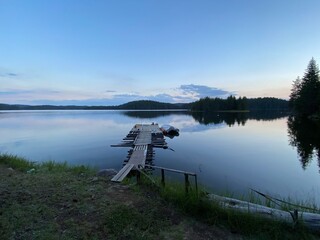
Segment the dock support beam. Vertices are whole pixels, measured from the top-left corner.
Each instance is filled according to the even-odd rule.
[[[195,179],[195,185],[196,191],[198,194],[198,188],[197,175],[196,174],[194,175]]]
[[[164,169],[161,169],[161,183],[164,188],[165,185],[165,178]]]

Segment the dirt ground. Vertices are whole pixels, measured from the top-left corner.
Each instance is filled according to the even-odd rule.
[[[112,182],[106,178],[88,174],[77,175],[68,173],[49,173],[35,172],[31,174],[14,170],[4,166],[0,166],[0,239],[142,239],[190,239],[194,240],[209,239],[243,239],[239,235],[221,227],[207,225],[187,216],[164,201],[155,194],[151,192],[141,190],[137,191],[131,186]]]
[[[170,221],[172,227],[172,231],[167,233],[166,239],[176,239],[174,234],[178,233],[182,239],[189,240],[202,240],[209,239],[224,240],[228,239],[230,240],[243,239],[241,236],[231,232],[227,229],[219,228],[215,226],[210,226],[202,223],[185,215],[178,210],[173,207],[174,206],[169,206],[154,194],[150,192],[143,192],[138,194],[131,189],[130,186],[121,184],[115,183],[110,182],[107,190],[111,198],[116,201],[119,201],[126,205],[132,206],[140,211],[143,211],[148,203],[149,205],[151,200],[156,202],[156,206],[166,219]]]

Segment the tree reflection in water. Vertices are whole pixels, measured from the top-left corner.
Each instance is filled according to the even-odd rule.
[[[290,116],[287,123],[288,127],[289,141],[290,145],[296,147],[300,160],[303,169],[305,169],[311,162],[313,158],[317,157],[318,161],[318,165],[320,168],[320,123],[308,119],[304,119]]]
[[[275,111],[253,111],[251,112],[197,112],[193,112],[191,113],[193,118],[201,124],[207,125],[210,124],[217,124],[224,123],[228,125],[230,127],[237,124],[238,125],[244,126],[248,120],[253,119],[253,120],[262,121],[271,121],[289,116],[287,112]]]
[[[241,112],[199,112],[185,111],[187,110],[181,111],[170,111],[162,110],[154,111],[156,110],[150,111],[145,110],[141,111],[126,111],[120,112],[128,117],[146,119],[148,118],[151,119],[159,117],[162,117],[174,114],[175,115],[183,115],[192,116],[194,120],[198,122],[203,125],[215,124],[219,124],[224,123],[231,127],[236,124],[244,126],[248,120],[253,119],[259,121],[271,121],[289,116],[287,112],[279,111],[263,111]]]

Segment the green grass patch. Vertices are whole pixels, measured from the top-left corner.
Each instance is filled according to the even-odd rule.
[[[294,229],[289,225],[283,223],[260,218],[250,214],[241,213],[222,208],[217,202],[210,201],[202,187],[197,194],[192,184],[189,190],[189,194],[185,194],[185,187],[182,183],[166,182],[166,188],[156,187],[147,179],[142,176],[142,185],[132,185],[136,180],[127,180],[127,185],[114,184],[101,177],[97,177],[94,169],[84,166],[69,166],[65,163],[56,163],[51,161],[42,163],[35,163],[16,156],[0,154],[0,239],[166,239],[170,236],[179,239],[191,239],[195,233],[191,231],[193,224],[186,224],[191,217],[193,222],[204,224],[206,232],[211,234],[211,228],[216,227],[254,239],[311,239],[317,237],[301,226]],[[199,237],[203,232],[203,226],[199,232]],[[156,179],[159,187],[160,181]],[[131,190],[135,188],[137,192]]]
[[[76,166],[72,166],[67,164],[67,162],[56,162],[52,161],[38,162],[33,162],[26,159],[25,158],[14,155],[8,154],[0,154],[0,164],[5,166],[10,167],[15,170],[24,171],[29,172],[27,173],[44,172],[71,172],[77,174],[91,174],[96,172],[96,169],[95,169],[91,167],[82,165]]]
[[[116,205],[108,214],[105,218],[105,226],[110,234],[117,236],[124,239],[151,239],[155,234],[159,234],[162,229],[169,226],[169,222],[162,218],[157,211],[157,210],[146,207],[145,211],[140,211],[136,208],[130,207],[123,205]],[[161,219],[161,221],[158,220]]]
[[[5,165],[14,169],[17,169],[22,171],[26,171],[31,169],[35,167],[37,163],[29,161],[24,158],[9,154],[0,154],[0,164]]]
[[[138,198],[128,185],[114,184],[102,177],[97,177],[94,169],[84,166],[69,166],[65,163],[56,163],[51,161],[42,163],[34,163],[16,156],[1,154],[0,160],[0,239],[157,239],[163,229],[170,229],[170,222],[167,216],[163,214],[161,204],[150,202],[147,198]],[[31,169],[35,169],[34,171],[27,173]]]
[[[172,204],[188,215],[193,217],[200,221],[210,225],[223,226],[230,230],[231,232],[240,234],[252,239],[314,239],[319,237],[300,224],[294,228],[292,225],[282,222],[260,217],[256,215],[249,213],[238,212],[230,209],[224,208],[218,203],[208,198],[205,190],[201,186],[197,194],[194,187],[189,189],[189,193],[186,195],[184,183],[166,182],[165,187],[161,187],[159,179],[156,180],[157,184],[157,188],[146,179],[143,179],[144,184],[142,185],[153,189],[159,193],[162,198],[170,204]],[[259,201],[254,196],[250,196],[252,201]],[[266,203],[270,205],[272,203]]]

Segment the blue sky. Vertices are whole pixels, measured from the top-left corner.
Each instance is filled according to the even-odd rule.
[[[29,1],[0,0],[0,103],[46,104],[111,105],[139,99],[148,99],[169,102],[189,102],[205,96],[216,97],[225,97],[231,94],[250,97],[267,96],[288,98],[292,81],[298,76],[302,76],[310,59],[314,57],[319,64],[320,57],[320,0],[220,0],[144,0],[85,1],[79,0]]]

